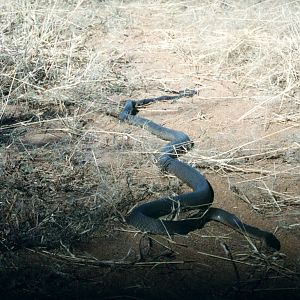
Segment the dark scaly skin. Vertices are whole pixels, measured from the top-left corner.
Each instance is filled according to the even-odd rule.
[[[178,160],[177,157],[181,153],[192,148],[193,144],[185,133],[164,127],[149,120],[135,115],[137,112],[137,107],[142,106],[158,101],[180,99],[178,98],[193,96],[196,92],[192,90],[185,90],[187,91],[179,92],[177,96],[164,96],[156,98],[149,98],[138,101],[128,100],[119,116],[120,120],[136,126],[143,127],[153,134],[162,139],[171,141],[160,150],[160,156],[158,161],[161,168],[167,172],[172,173],[188,185],[194,191],[171,198],[163,198],[146,203],[140,204],[133,208],[126,217],[126,222],[142,231],[157,234],[169,235],[176,234],[186,234],[194,230],[201,228],[208,222],[213,220],[225,224],[243,234],[261,240],[264,246],[276,250],[280,250],[280,241],[271,233],[243,223],[234,215],[222,209],[210,207],[213,201],[214,193],[210,184],[200,172],[187,164]],[[161,217],[183,209],[200,209],[204,213],[199,217],[177,221],[171,220],[160,220]]]

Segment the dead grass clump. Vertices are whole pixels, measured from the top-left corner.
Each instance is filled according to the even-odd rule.
[[[75,241],[82,240],[105,227],[104,219],[111,217],[111,212],[115,211],[118,203],[117,199],[124,197],[120,194],[120,190],[115,188],[114,184],[107,185],[107,182],[114,182],[109,170],[102,169],[100,174],[95,165],[85,161],[86,157],[78,153],[72,153],[66,149],[64,144],[58,144],[54,147],[41,149],[38,151],[34,150],[21,153],[17,156],[13,154],[6,158],[6,164],[2,166],[0,196],[3,201],[1,201],[1,249],[10,249],[25,247],[38,246],[57,247],[62,243],[68,245]],[[98,173],[98,179],[94,176]]]
[[[99,110],[108,103],[118,105],[107,99],[107,95],[120,93],[131,88],[123,71],[129,61],[125,56],[109,53],[102,56],[86,46],[86,42],[94,28],[101,29],[103,36],[113,28],[125,26],[124,20],[115,8],[92,1],[65,1],[8,1],[1,5],[0,22],[0,33],[1,49],[0,60],[1,99],[0,117],[1,131],[0,147],[2,160],[0,166],[1,185],[0,189],[1,207],[1,249],[8,249],[37,245],[51,247],[55,247],[63,243],[69,244],[92,234],[106,225],[105,219],[115,215],[121,217],[117,208],[121,195],[126,189],[126,175],[121,176],[124,180],[116,181],[115,175],[109,167],[98,167],[88,146],[95,141],[95,134],[89,133],[85,127],[90,121],[89,116],[94,108]],[[97,6],[98,10],[93,10],[93,5]]]
[[[67,47],[68,43],[64,39],[65,37],[64,32],[67,28],[65,21],[56,17],[55,10],[40,9],[37,2],[20,2],[18,6],[12,2],[8,2],[3,8],[1,16],[2,16],[2,44],[1,66],[2,66],[1,79],[6,81],[6,88],[1,92],[5,95],[9,95],[13,97],[19,96],[30,90],[36,91],[45,89],[56,84],[61,76],[62,69],[59,64],[67,53]]]
[[[166,13],[170,26],[166,30],[172,29],[174,33],[173,38],[168,40],[168,46],[175,49],[179,55],[185,58],[192,70],[194,75],[199,78],[211,77],[236,82],[243,88],[244,92],[251,90],[251,97],[265,105],[275,102],[278,111],[283,110],[288,107],[290,113],[300,108],[298,99],[299,91],[299,4],[294,1],[283,2],[279,1],[272,2],[272,6],[268,1],[259,2],[247,1],[240,3],[233,1],[215,1],[214,3],[205,2],[200,5],[195,2],[191,2],[175,14]],[[174,30],[182,28],[182,35]],[[175,4],[168,3],[170,11]],[[180,8],[179,3],[175,7]]]
[[[1,71],[0,75],[1,83],[2,103],[6,104],[18,101],[33,103],[41,105],[72,103],[76,102],[76,105],[84,105],[89,101],[83,97],[79,99],[72,98],[77,91],[86,88],[86,96],[91,91],[98,92],[98,96],[105,93],[118,93],[127,88],[126,79],[117,68],[124,65],[121,57],[116,58],[103,55],[99,56],[92,47],[87,47],[86,41],[91,38],[93,27],[101,28],[105,36],[105,25],[109,30],[116,24],[112,21],[123,19],[111,8],[110,24],[105,21],[106,16],[101,16],[101,9],[96,11],[92,10],[94,1],[74,1],[61,1],[40,3],[40,1],[22,2],[9,1],[2,7],[0,29],[1,46],[0,65]],[[99,6],[107,9],[107,5],[99,4]],[[114,60],[120,60],[116,64]],[[59,101],[56,100],[59,93]],[[3,111],[6,106],[2,106]]]

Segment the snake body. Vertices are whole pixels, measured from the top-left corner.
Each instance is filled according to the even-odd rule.
[[[140,204],[132,208],[126,217],[126,222],[144,232],[164,235],[185,234],[203,227],[208,222],[214,220],[222,223],[234,229],[243,234],[260,240],[264,246],[276,250],[280,250],[280,241],[271,233],[243,223],[238,217],[222,209],[211,207],[214,197],[214,192],[212,186],[201,173],[189,165],[177,159],[180,154],[192,148],[193,144],[189,137],[183,132],[164,127],[152,121],[136,115],[139,107],[158,101],[169,100],[193,96],[196,92],[192,90],[188,90],[179,93],[175,96],[164,96],[156,98],[149,98],[137,101],[131,100],[127,100],[119,116],[119,120],[128,122],[130,124],[144,128],[161,139],[169,141],[160,151],[160,155],[158,161],[159,166],[165,171],[173,174],[189,186],[194,191],[176,196],[163,198],[149,202]],[[189,209],[198,209],[203,212],[200,216],[179,220],[162,220],[161,217],[177,212]]]

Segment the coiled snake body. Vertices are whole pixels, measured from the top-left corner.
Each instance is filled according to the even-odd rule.
[[[210,207],[214,197],[214,193],[210,184],[201,173],[194,168],[185,163],[178,160],[177,157],[184,151],[191,149],[193,144],[189,138],[185,133],[164,127],[149,120],[136,115],[138,111],[137,108],[157,101],[177,99],[181,97],[189,97],[197,93],[193,90],[185,90],[187,91],[179,92],[177,96],[164,96],[156,98],[143,99],[138,101],[128,100],[125,105],[119,116],[120,121],[126,121],[133,125],[145,128],[150,132],[160,138],[169,141],[161,150],[158,162],[162,169],[175,175],[189,186],[193,191],[172,198],[168,197],[137,205],[129,213],[126,217],[127,223],[145,232],[168,235],[177,234],[186,234],[193,230],[201,228],[208,222],[214,220],[227,225],[245,235],[261,240],[264,246],[278,250],[280,249],[280,241],[271,233],[246,224],[241,222],[238,217],[222,209]],[[201,209],[203,212],[201,216],[180,220],[163,220],[159,218],[168,215],[174,212],[188,209]]]

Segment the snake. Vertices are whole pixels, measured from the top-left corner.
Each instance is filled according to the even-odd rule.
[[[235,215],[221,208],[212,207],[214,196],[214,191],[208,180],[196,169],[190,165],[178,159],[184,153],[190,150],[194,145],[187,134],[183,132],[165,127],[150,120],[137,115],[140,108],[155,102],[169,100],[176,100],[183,97],[191,97],[198,93],[196,90],[185,90],[177,92],[177,95],[169,95],[152,98],[147,98],[140,100],[126,100],[122,110],[119,114],[119,120],[135,126],[143,128],[159,138],[169,142],[160,149],[158,160],[159,167],[165,172],[173,174],[179,179],[190,187],[193,191],[170,197],[165,197],[147,202],[138,204],[131,208],[125,217],[126,223],[136,228],[141,231],[154,234],[171,236],[176,234],[185,235],[192,231],[203,228],[205,224],[211,221],[216,221],[232,228],[248,238],[253,238],[261,241],[263,246],[274,251],[280,251],[280,242],[273,233],[266,231],[244,223]],[[182,219],[175,219],[181,211],[198,210],[195,215]],[[174,216],[170,219],[165,216]]]

